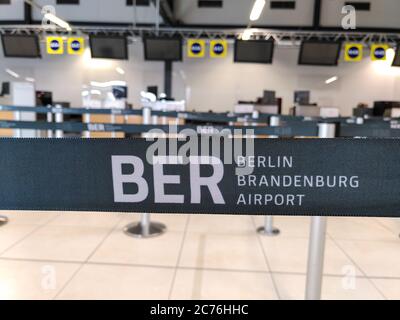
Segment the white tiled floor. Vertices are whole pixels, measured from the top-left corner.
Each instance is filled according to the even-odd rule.
[[[263,217],[202,215],[152,215],[152,219],[167,224],[168,232],[161,237],[150,239],[137,239],[126,236],[122,230],[125,225],[139,219],[138,214],[102,213],[64,213],[2,212],[11,219],[7,225],[0,227],[0,299],[300,299],[304,299],[310,217],[277,217],[274,222],[281,230],[281,235],[273,238],[258,235],[254,230],[263,223]],[[396,219],[356,218],[329,218],[322,298],[327,299],[400,299],[400,221]]]

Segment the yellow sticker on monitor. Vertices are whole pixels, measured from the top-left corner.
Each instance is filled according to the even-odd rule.
[[[73,55],[79,55],[83,54],[85,48],[84,45],[84,39],[79,37],[70,37],[72,38],[68,38],[68,54]]]
[[[227,55],[228,49],[228,45],[226,40],[211,40],[210,43],[210,57],[213,58],[225,58]]]
[[[62,55],[64,52],[64,48],[63,41],[62,37],[47,37],[46,39],[46,43],[47,53],[53,55]]]
[[[187,56],[191,58],[203,58],[205,55],[205,49],[206,45],[205,40],[197,39],[189,39],[187,42]]]
[[[355,43],[347,43],[345,46],[345,61],[352,62],[358,62],[362,60],[363,58],[363,44]]]
[[[387,44],[375,44],[371,46],[371,59],[375,61],[385,61],[386,59],[386,52],[389,48],[389,45]]]

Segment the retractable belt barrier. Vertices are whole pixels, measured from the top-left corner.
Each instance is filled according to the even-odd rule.
[[[0,121],[0,129],[23,129],[46,130],[59,130],[67,132],[82,132],[86,131],[95,132],[121,132],[129,134],[137,134],[146,133],[150,131],[157,131],[160,133],[171,133],[171,129],[175,130],[175,133],[181,133],[186,135],[199,134],[212,134],[216,133],[239,134],[250,134],[250,129],[253,135],[275,135],[283,137],[302,136],[317,136],[317,127],[315,123],[299,122],[290,126],[286,127],[234,126],[221,126],[171,125],[151,125],[129,124],[116,124],[94,123],[67,122],[57,123],[52,123],[40,121]]]
[[[233,134],[236,132],[245,134],[245,130],[252,130],[254,135],[266,135],[282,137],[292,137],[296,136],[309,137],[313,137],[317,136],[317,121],[300,121],[282,122],[280,127],[250,126],[194,125],[158,125],[124,124],[93,123],[67,122],[55,123],[39,121],[16,121],[8,120],[6,121],[0,121],[0,129],[22,129],[45,130],[59,130],[72,133],[80,133],[85,131],[96,132],[121,132],[134,135],[156,130],[165,133],[170,133],[171,127],[176,131],[173,133],[180,133],[188,135],[193,134],[219,134],[224,132]],[[378,138],[396,138],[400,137],[400,124],[396,121],[382,122],[365,123],[361,125],[356,124],[342,123],[338,123],[338,137],[348,138],[353,137]],[[188,129],[193,132],[184,131]]]
[[[400,139],[326,139],[331,137],[400,137],[400,122],[394,119],[336,118],[324,123],[324,119],[285,116],[261,115],[256,119],[249,115],[161,112],[134,110],[95,109],[47,107],[0,107],[0,111],[55,113],[56,122],[0,121],[0,128],[45,130],[56,131],[56,136],[62,137],[64,132],[87,132],[91,131],[124,132],[127,137],[152,132],[148,139],[0,139],[0,210],[142,212],[140,222],[127,225],[124,230],[127,235],[144,238],[156,236],[165,232],[167,226],[150,220],[150,213],[265,215],[265,225],[257,230],[267,235],[277,235],[273,222],[274,215],[312,216],[307,272],[306,299],[315,300],[321,297],[327,216],[357,216],[400,217]],[[63,122],[61,114],[83,114],[143,115],[143,125]],[[215,124],[211,125],[149,125],[150,114]],[[255,139],[259,134],[271,137],[316,136],[324,139]],[[155,138],[176,132],[179,136],[167,135],[169,139]],[[244,126],[231,126],[231,122],[244,122]],[[7,222],[7,217],[0,217],[0,225]],[[269,126],[256,126],[252,122],[269,124]]]
[[[390,121],[376,121],[366,122],[361,125],[344,123],[340,124],[338,136],[343,137],[352,137],[387,138],[395,138],[400,137],[400,122],[397,120],[392,120]]]
[[[152,115],[166,117],[178,118],[187,120],[208,122],[225,123],[243,121],[249,121],[257,123],[267,123],[269,118],[275,115],[265,114],[259,114],[257,118],[253,118],[252,114],[211,113],[197,112],[191,112],[161,111],[152,110]],[[135,116],[141,116],[143,111],[139,109],[104,109],[72,108],[65,108],[50,106],[49,107],[43,106],[32,107],[24,106],[14,106],[0,105],[0,111],[26,112],[42,114],[51,113],[60,113],[70,115],[81,115],[88,114],[101,115],[99,114],[108,115]],[[305,117],[281,116],[288,119],[300,121],[304,120]]]
[[[59,113],[71,115],[96,114],[130,116],[142,116],[142,110],[136,109],[104,109],[72,108],[65,108],[50,106],[49,107],[43,106],[32,107],[24,106],[12,106],[0,105],[0,111],[26,112],[42,114],[49,113]],[[239,119],[248,119],[254,122],[260,122],[265,123],[268,119],[270,115],[264,115],[258,119],[254,119],[251,114],[242,114],[238,115],[225,113],[203,113],[187,112],[165,111],[160,111],[152,110],[152,115],[166,117],[180,118],[188,120],[198,121],[221,122],[235,122]]]
[[[400,119],[385,119],[381,118],[361,119],[362,123],[357,124],[357,118],[336,118],[326,119],[279,115],[281,123],[279,127],[270,127],[253,125],[239,126],[223,125],[234,122],[267,123],[271,117],[276,117],[277,115],[260,114],[258,118],[252,118],[251,114],[204,113],[151,111],[152,115],[208,123],[221,123],[221,125],[203,126],[197,126],[193,124],[178,126],[178,132],[187,129],[196,130],[198,134],[217,132],[224,130],[246,129],[253,130],[255,135],[269,135],[281,137],[302,136],[316,136],[318,122],[332,122],[338,125],[337,137],[391,138],[400,136]],[[0,128],[15,129],[58,130],[68,132],[81,132],[85,131],[94,132],[98,131],[109,132],[123,132],[129,134],[137,134],[144,133],[150,130],[158,129],[168,132],[170,127],[163,125],[144,125],[93,123],[65,122],[58,123],[14,121],[0,121]],[[50,113],[72,115],[97,114],[129,116],[129,115],[142,116],[142,110],[124,109],[98,109],[47,107],[8,106],[0,105],[0,111],[29,112],[44,114]]]
[[[187,158],[189,141],[193,147],[193,139],[182,142],[172,139],[158,139],[153,142],[139,139],[0,139],[0,210],[39,210],[186,213],[260,215],[359,216],[400,217],[400,139],[321,139],[303,140],[235,139],[225,138],[218,141],[220,155],[211,154],[212,140],[208,141],[209,152],[205,152],[203,144],[197,136],[200,152]]]

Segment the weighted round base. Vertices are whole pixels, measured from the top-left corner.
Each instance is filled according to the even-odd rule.
[[[5,216],[0,216],[0,226],[4,225],[8,223],[8,218]]]
[[[146,233],[142,226],[140,222],[136,223],[132,223],[128,225],[124,228],[124,233],[129,236],[137,238],[151,238],[159,236],[165,233],[167,228],[164,224],[153,222],[150,223],[149,229],[147,235]]]
[[[258,233],[265,236],[278,236],[280,234],[280,230],[276,228],[274,228],[271,230],[266,230],[265,227],[260,227],[257,229],[257,233]]]

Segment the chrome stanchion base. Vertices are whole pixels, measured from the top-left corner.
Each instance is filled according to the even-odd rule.
[[[129,236],[137,238],[151,238],[159,236],[165,233],[167,228],[165,225],[161,223],[151,222],[148,229],[147,233],[140,222],[136,222],[138,223],[132,223],[127,225],[124,229],[124,233]]]
[[[0,216],[0,226],[2,226],[8,223],[9,220],[8,219],[6,216]]]
[[[260,234],[264,236],[277,236],[280,234],[280,230],[274,227],[274,217],[272,216],[265,216],[264,226],[258,228],[257,231]]]
[[[264,227],[259,227],[256,232],[264,236],[278,236],[280,234],[280,230],[276,228],[274,228],[271,230],[269,230]]]

